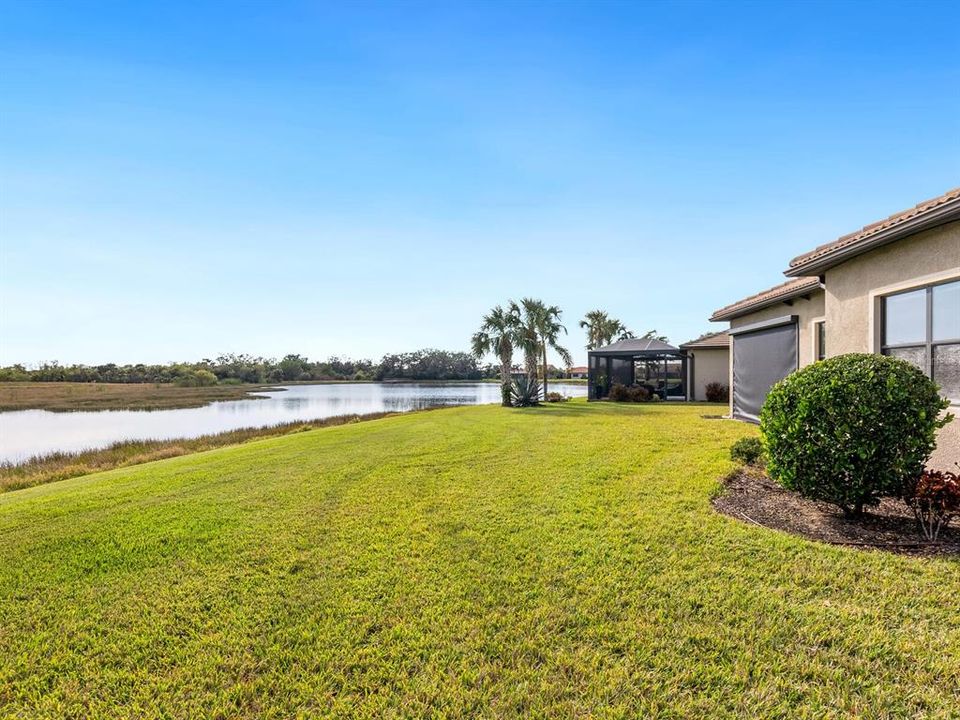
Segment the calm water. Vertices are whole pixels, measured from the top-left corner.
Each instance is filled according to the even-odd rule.
[[[469,405],[495,403],[500,401],[500,387],[495,383],[431,384],[365,384],[299,385],[287,386],[285,390],[262,393],[269,398],[219,402],[200,408],[148,411],[86,411],[55,413],[43,410],[31,410],[0,413],[0,461],[21,462],[33,456],[59,451],[70,452],[104,447],[122,440],[190,438],[239,428],[262,427],[290,421],[320,419],[339,415],[412,410],[439,405]],[[586,385],[558,383],[550,383],[550,389],[575,397],[586,395]]]

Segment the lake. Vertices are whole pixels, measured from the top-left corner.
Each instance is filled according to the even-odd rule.
[[[191,438],[240,428],[263,427],[293,421],[322,419],[334,416],[383,412],[402,412],[438,406],[489,404],[501,402],[499,383],[358,383],[280,386],[285,390],[261,392],[267,398],[217,402],[200,408],[145,411],[116,410],[61,412],[38,410],[0,412],[0,462],[22,462],[33,456],[58,452],[71,452],[104,447],[123,440]],[[549,389],[573,397],[586,396],[587,385],[557,382],[549,385]]]

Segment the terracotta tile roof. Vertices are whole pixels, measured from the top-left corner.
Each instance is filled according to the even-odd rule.
[[[710,319],[712,321],[726,320],[737,317],[760,308],[803,295],[819,287],[819,277],[803,277],[801,278],[793,279],[724,307],[714,312]]]
[[[728,347],[730,343],[728,332],[724,329],[723,331],[706,333],[695,339],[680,345],[680,349],[697,348],[723,348]]]
[[[883,220],[865,226],[860,230],[841,237],[834,241],[822,245],[807,253],[798,256],[790,261],[790,268],[793,269],[828,256],[840,250],[847,249],[869,240],[882,231],[886,230],[910,220],[924,215],[955,201],[960,205],[960,187],[951,190],[938,197],[919,203],[914,207],[894,214]]]

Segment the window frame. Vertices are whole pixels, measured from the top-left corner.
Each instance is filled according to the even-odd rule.
[[[880,353],[888,356],[889,350],[923,348],[925,352],[925,361],[923,371],[927,376],[936,381],[933,371],[935,348],[942,345],[953,345],[960,344],[960,337],[935,340],[933,338],[933,289],[937,287],[960,282],[960,278],[955,277],[928,284],[911,287],[880,295]],[[897,343],[891,344],[886,344],[887,324],[887,302],[888,298],[915,292],[919,290],[925,291],[925,297],[924,342]],[[958,398],[950,398],[956,402]]]
[[[826,359],[826,318],[818,318],[813,321],[813,361],[818,362]]]

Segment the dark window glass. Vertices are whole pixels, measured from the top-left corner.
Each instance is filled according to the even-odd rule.
[[[822,360],[826,358],[825,351],[826,348],[825,343],[825,322],[821,321],[821,322],[816,323],[817,338],[816,340],[817,360]]]
[[[942,395],[953,400],[960,400],[960,344],[936,345],[933,350],[933,379],[940,386]]]
[[[932,287],[933,301],[933,341],[960,339],[960,281],[949,283]]]
[[[886,297],[884,303],[884,321],[883,336],[885,345],[895,345],[926,341],[926,289],[923,289]]]

